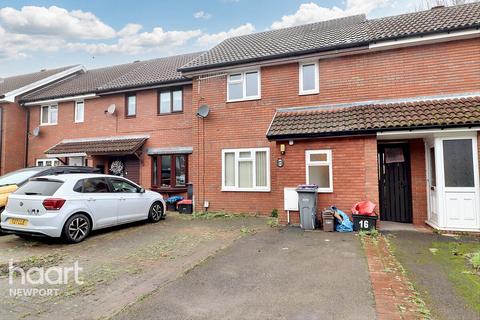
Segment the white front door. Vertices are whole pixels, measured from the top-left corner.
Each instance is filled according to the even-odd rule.
[[[444,215],[443,224],[445,228],[458,229],[478,229],[480,220],[479,218],[478,169],[477,141],[476,137],[441,138],[436,145],[441,148],[441,166],[436,170],[441,170],[441,173],[444,190],[443,198],[444,200]]]
[[[428,197],[429,209],[428,216],[428,220],[432,222],[436,225],[439,225],[439,219],[438,212],[439,208],[437,194],[438,196],[437,186],[436,167],[437,169],[436,160],[435,146],[432,140],[426,143],[427,169],[427,179]]]

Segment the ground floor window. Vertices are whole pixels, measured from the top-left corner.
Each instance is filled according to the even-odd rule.
[[[36,166],[56,166],[60,165],[60,161],[57,159],[37,159],[36,162]]]
[[[164,188],[186,188],[186,184],[188,180],[188,159],[187,155],[181,154],[174,154],[170,155],[156,155],[152,156],[152,187],[161,189]]]
[[[306,184],[315,184],[319,186],[318,192],[333,192],[333,186],[332,163],[332,150],[310,150],[306,152]]]
[[[82,166],[86,165],[85,157],[69,157],[68,160],[68,165],[73,166]]]
[[[270,177],[269,148],[255,148],[251,149],[226,149],[222,150],[222,191],[270,191]]]

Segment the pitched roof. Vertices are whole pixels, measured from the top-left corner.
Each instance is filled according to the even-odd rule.
[[[380,41],[398,39],[406,37],[473,28],[480,26],[480,1],[470,4],[426,10],[419,12],[368,20],[362,15],[354,16],[288,28],[257,33],[227,39],[179,69],[185,72],[246,63],[318,52],[336,49],[356,47]]]
[[[72,139],[65,139],[60,142],[46,151],[45,154],[50,155],[76,154],[83,153],[90,155],[115,154],[132,154],[138,150],[149,137],[150,136],[118,136],[116,137],[104,137],[94,138]]]
[[[467,98],[419,101],[398,103],[361,105],[332,109],[318,108],[311,110],[306,109],[302,110],[287,109],[276,113],[267,134],[267,138],[272,140],[294,138],[350,135],[372,133],[380,131],[393,130],[469,126],[475,126],[480,125],[480,96]]]
[[[176,70],[182,65],[199,55],[200,53],[187,54],[136,62],[89,70],[79,75],[66,79],[63,81],[31,93],[23,97],[21,101],[28,102],[60,98],[91,93],[105,92],[122,89],[181,81],[186,79]]]
[[[183,65],[199,56],[202,52],[192,53],[161,58],[145,61],[136,68],[131,71],[98,87],[99,91],[104,91],[115,90],[134,87],[152,85],[152,84],[174,82],[181,80],[188,80],[177,70]]]
[[[24,87],[28,85],[44,79],[66,70],[70,69],[75,66],[67,66],[53,69],[43,70],[38,72],[9,77],[1,78],[0,85],[0,95],[3,95],[7,93]]]

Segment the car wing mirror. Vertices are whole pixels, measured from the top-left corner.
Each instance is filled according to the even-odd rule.
[[[145,189],[144,188],[140,188],[139,191],[139,193],[145,193]]]

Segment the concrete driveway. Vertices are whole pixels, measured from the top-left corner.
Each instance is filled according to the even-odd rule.
[[[358,238],[353,234],[346,234],[317,232],[303,232],[297,228],[265,230],[239,240],[232,245],[198,266],[182,277],[158,289],[153,293],[116,315],[114,319],[309,319],[375,319],[375,307],[366,260]]]

